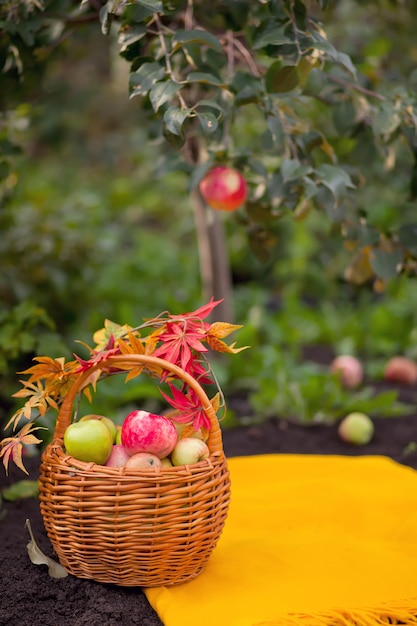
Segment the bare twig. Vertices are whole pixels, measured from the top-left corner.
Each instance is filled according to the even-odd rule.
[[[302,52],[300,44],[298,35],[299,31],[296,23],[295,12],[295,0],[291,0],[290,3],[290,17],[293,28],[294,36],[294,40],[298,55],[298,61],[302,56]]]
[[[193,26],[193,0],[187,0],[187,8],[185,12],[184,19],[184,26],[185,30],[191,30]]]
[[[365,88],[359,85],[331,75],[328,75],[328,79],[332,82],[354,90],[367,96],[372,97],[381,101],[386,100],[386,97],[378,93],[371,90]]]
[[[176,78],[172,67],[170,58],[162,30],[162,25],[158,14],[154,13],[154,18],[157,28],[162,51],[165,59],[166,67],[168,73],[172,81],[178,84],[181,82]],[[186,109],[188,108],[181,94],[178,93],[176,94],[182,108]]]
[[[251,71],[253,75],[261,78],[262,74],[257,65],[251,56],[249,51],[247,49],[242,43],[239,39],[233,37],[232,42],[235,47],[241,55],[247,64]]]

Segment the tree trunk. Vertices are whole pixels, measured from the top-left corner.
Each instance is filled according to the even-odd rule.
[[[219,214],[214,210],[207,208],[198,190],[194,190],[193,195],[193,204],[200,262],[200,271],[204,300],[208,302],[212,296],[216,300],[223,300],[214,310],[212,314],[212,320],[233,323],[232,282],[227,246],[223,223]]]

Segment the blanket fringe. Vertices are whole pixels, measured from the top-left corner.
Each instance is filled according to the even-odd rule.
[[[394,606],[391,604],[386,607],[382,606],[378,609],[337,610],[322,612],[318,614],[288,614],[282,617],[256,623],[252,626],[358,626],[417,625],[417,597],[411,604]]]

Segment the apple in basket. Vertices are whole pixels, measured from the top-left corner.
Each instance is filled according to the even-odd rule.
[[[200,439],[193,437],[189,437],[187,438],[183,438],[179,440],[171,454],[171,461],[174,466],[189,465],[196,463],[209,457],[209,449],[206,443]]]
[[[153,454],[145,452],[140,452],[130,456],[124,467],[127,469],[150,469],[160,467],[162,467],[162,463],[161,459],[157,456]]]
[[[89,420],[75,422],[69,425],[65,431],[64,436],[64,445],[67,453],[71,456],[78,460],[86,462],[92,462],[100,465],[104,465],[112,452],[113,442],[112,436],[107,426],[100,419],[91,419]]]
[[[123,445],[119,444],[114,444],[111,451],[110,455],[105,464],[106,466],[111,467],[123,467],[131,457],[130,456],[125,449]]]
[[[94,419],[102,421],[108,428],[112,437],[114,443],[116,439],[117,429],[116,424],[108,417],[101,415],[93,414],[89,414],[84,416],[79,420],[80,422],[89,420]]]
[[[130,456],[139,452],[145,452],[153,454],[161,458],[167,457],[171,453],[175,446],[178,438],[176,429],[172,421],[167,417],[155,414],[142,410],[135,410],[126,417],[123,422],[121,432],[121,442]]]

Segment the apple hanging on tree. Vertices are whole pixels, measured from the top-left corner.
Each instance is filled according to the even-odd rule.
[[[247,187],[246,182],[243,176],[238,170],[224,166],[217,166],[209,171],[201,181],[199,186],[201,194],[208,205],[212,208],[217,210],[230,212],[236,210],[245,202],[247,195]]]

